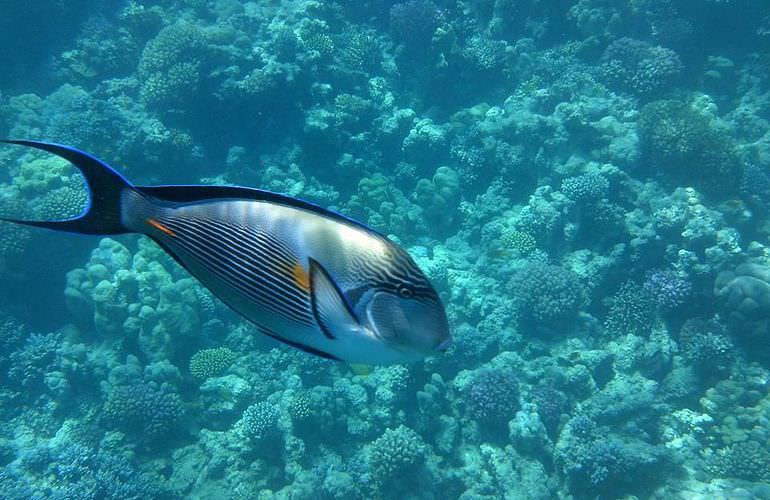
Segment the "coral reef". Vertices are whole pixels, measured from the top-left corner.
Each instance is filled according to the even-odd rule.
[[[770,12],[767,1],[599,0],[286,0],[273,2],[134,0],[123,2],[8,2],[1,14],[0,137],[54,141],[92,152],[139,184],[245,185],[298,197],[356,219],[404,246],[433,283],[447,311],[455,343],[445,352],[408,366],[352,367],[280,346],[226,307],[150,239],[133,235],[76,237],[0,222],[0,498],[496,499],[500,498],[768,498],[770,401],[770,51]],[[82,180],[65,160],[5,145],[0,150],[0,218],[46,220],[74,217],[89,203]]]

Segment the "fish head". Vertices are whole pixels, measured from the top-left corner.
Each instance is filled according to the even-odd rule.
[[[394,289],[378,289],[372,293],[365,306],[365,320],[370,331],[389,347],[404,354],[406,358],[417,359],[446,350],[453,343],[445,311],[440,299],[432,287],[428,290],[403,283]]]

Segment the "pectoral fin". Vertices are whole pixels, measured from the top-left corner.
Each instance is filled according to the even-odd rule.
[[[354,312],[339,287],[321,264],[311,258],[309,262],[309,271],[312,311],[316,321],[324,335],[330,339],[336,339],[334,331],[345,331],[358,329],[360,324]]]

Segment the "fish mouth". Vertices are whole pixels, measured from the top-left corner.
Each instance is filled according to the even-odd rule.
[[[436,346],[435,349],[436,350],[440,352],[444,352],[445,351],[452,345],[453,341],[451,337],[448,337]]]

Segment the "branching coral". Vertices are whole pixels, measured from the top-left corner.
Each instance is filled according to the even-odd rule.
[[[561,187],[561,191],[569,198],[574,201],[583,202],[588,202],[595,201],[604,197],[609,189],[609,181],[603,176],[599,174],[584,174],[579,176],[565,178],[562,182]]]
[[[645,334],[649,332],[654,315],[654,300],[639,285],[631,281],[627,281],[622,284],[615,294],[605,299],[608,310],[603,327],[611,334]]]
[[[148,105],[161,108],[172,106],[181,106],[191,101],[200,87],[202,51],[206,44],[205,36],[199,28],[186,21],[180,21],[161,30],[156,37],[145,46],[139,64],[138,73],[142,82],[141,96]]]
[[[753,440],[747,440],[717,450],[709,459],[709,469],[717,475],[723,477],[729,477],[759,482],[765,482],[770,481],[770,452],[763,444]]]
[[[671,310],[681,305],[689,296],[691,292],[692,286],[689,280],[679,275],[675,271],[668,269],[655,269],[648,272],[642,289],[650,296],[657,306],[663,310]]]
[[[61,340],[60,336],[54,333],[46,334],[33,334],[28,337],[22,347],[9,355],[10,366],[8,373],[8,379],[22,387],[30,389],[43,383],[43,378],[47,372],[52,369],[57,360],[57,349]]]
[[[725,327],[715,320],[706,321],[700,318],[694,318],[685,322],[679,333],[679,345],[681,354],[693,367],[699,373],[709,377],[726,373],[736,355],[735,348],[732,341],[727,334]]]

